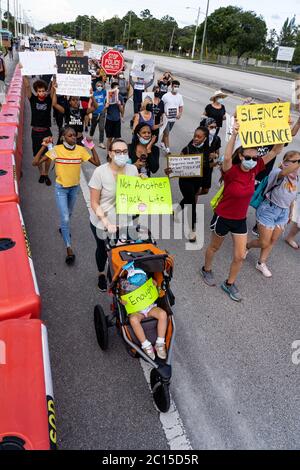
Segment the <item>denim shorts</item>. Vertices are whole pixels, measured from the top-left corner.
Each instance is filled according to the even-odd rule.
[[[266,199],[265,199],[263,203],[258,207],[256,214],[257,222],[267,228],[274,229],[275,227],[279,227],[283,229],[288,222],[289,218],[289,209],[285,208],[281,208],[273,203]]]

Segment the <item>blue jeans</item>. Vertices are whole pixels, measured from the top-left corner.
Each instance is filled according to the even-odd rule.
[[[80,187],[80,185],[71,187],[64,187],[56,182],[55,186],[55,190],[56,202],[59,212],[60,216],[60,226],[64,242],[67,248],[71,247],[70,224],[70,218],[72,214],[75,204]]]

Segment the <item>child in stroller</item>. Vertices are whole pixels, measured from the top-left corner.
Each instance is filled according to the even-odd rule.
[[[168,319],[166,311],[159,307],[154,303],[143,310],[128,315],[130,324],[137,338],[140,342],[143,350],[152,360],[155,360],[155,351],[156,351],[158,357],[163,360],[167,359],[167,354],[165,340]],[[127,294],[134,291],[145,284],[148,280],[148,277],[145,271],[134,267],[134,261],[124,266],[122,274],[128,273],[126,278],[121,276],[120,283],[120,291],[121,295]],[[142,324],[142,320],[149,317],[157,320],[157,337],[155,346],[155,350],[154,349],[151,343],[146,337]],[[122,304],[126,306],[126,301],[122,299]],[[153,280],[155,288],[158,284]]]

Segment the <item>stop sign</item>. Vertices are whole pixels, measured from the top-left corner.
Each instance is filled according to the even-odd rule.
[[[102,66],[106,73],[106,74],[111,75],[116,75],[120,73],[123,69],[124,67],[124,58],[122,54],[118,51],[114,50],[109,50],[109,51],[105,53],[102,57]]]

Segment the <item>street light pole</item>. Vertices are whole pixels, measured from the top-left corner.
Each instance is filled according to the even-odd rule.
[[[196,23],[194,39],[193,43],[192,54],[192,59],[194,59],[195,50],[197,37],[197,32],[199,24],[200,14],[200,6],[198,9],[198,14]]]
[[[209,0],[207,0],[207,4],[206,15],[205,19],[204,30],[202,40],[201,50],[200,57],[200,63],[203,63],[203,59],[204,47],[206,35],[207,23],[209,8]]]
[[[131,26],[131,22],[132,12],[130,11],[129,21],[128,34],[127,49],[128,50],[129,50],[130,38]]]

